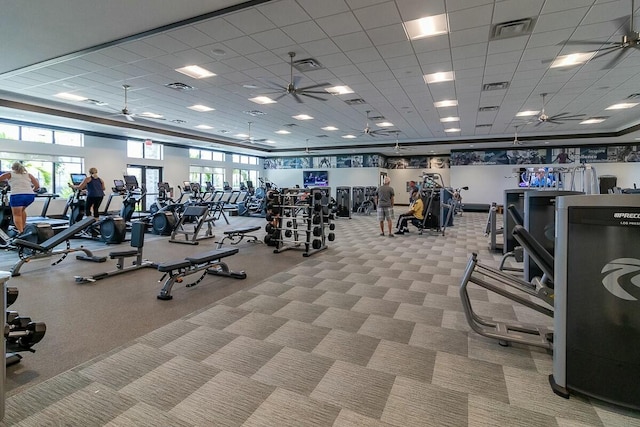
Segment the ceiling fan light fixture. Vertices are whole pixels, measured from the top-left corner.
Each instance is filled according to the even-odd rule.
[[[248,100],[261,105],[276,103],[278,102],[266,96],[257,96],[259,97],[249,98]]]
[[[311,120],[315,118],[311,116],[306,114],[298,114],[300,115],[292,116],[292,118],[299,120]]]
[[[447,14],[440,14],[403,22],[403,27],[405,31],[407,38],[411,41],[433,36],[447,34],[449,31],[448,19]]]
[[[582,53],[577,53],[559,56],[551,63],[550,68],[568,67],[586,63],[598,52],[596,51],[592,52]]]
[[[211,77],[216,76],[216,74],[202,67],[194,65],[187,66],[175,69],[175,71],[179,72],[195,79],[199,79]]]
[[[449,71],[445,72],[438,72],[430,74],[425,74],[423,77],[426,84],[438,83],[443,82],[451,81],[455,80],[455,75],[454,71]]]
[[[333,95],[337,95],[350,94],[355,92],[349,87],[347,86],[332,86],[334,87],[324,88],[326,89],[324,90]]]

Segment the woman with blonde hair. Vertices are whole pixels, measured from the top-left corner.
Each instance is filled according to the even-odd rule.
[[[0,175],[0,181],[7,180],[11,188],[10,205],[12,213],[13,223],[19,234],[23,233],[26,224],[27,216],[26,209],[35,199],[35,191],[39,189],[39,183],[37,179],[27,171],[21,162],[17,161],[12,164],[12,171]]]
[[[99,177],[97,168],[93,167],[88,170],[90,175],[83,180],[79,185],[72,187],[80,190],[87,189],[87,195],[85,205],[85,212],[86,216],[91,216],[91,212],[93,207],[93,217],[97,219],[99,216],[99,208],[105,195],[105,185],[103,180]]]

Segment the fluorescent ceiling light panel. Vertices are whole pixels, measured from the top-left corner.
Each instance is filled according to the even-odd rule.
[[[276,142],[272,140],[266,140],[265,142],[269,144],[276,144]]]
[[[440,72],[429,74],[423,75],[424,79],[427,84],[443,82],[449,81],[453,81],[455,79],[455,75],[453,71],[446,72]]]
[[[340,130],[337,127],[333,126],[325,126],[327,127],[322,127],[322,130],[329,131],[335,131]]]
[[[62,92],[55,95],[53,96],[63,99],[73,101],[79,101],[79,102],[87,100],[88,98],[77,95],[72,94],[70,93]]]
[[[298,114],[300,115],[292,116],[292,118],[299,120],[309,120],[313,119],[313,117],[305,114]]]
[[[539,114],[539,111],[528,110],[526,111],[517,112],[516,117],[522,117],[533,116]]]
[[[195,65],[191,65],[180,68],[174,69],[181,73],[196,79],[200,79],[209,77],[216,76],[216,74],[199,66]]]
[[[385,127],[392,127],[394,126],[393,123],[389,122],[380,122],[375,124],[379,127],[387,128]]]
[[[195,111],[202,112],[214,111],[216,109],[203,105],[198,104],[186,107]]]
[[[460,121],[460,119],[459,117],[455,117],[451,116],[449,117],[445,117],[440,119],[440,122],[444,123],[449,122],[453,122]]]
[[[459,105],[457,100],[442,100],[444,101],[434,102],[434,106],[437,108],[450,107]]]
[[[608,107],[605,109],[608,110],[627,109],[635,107],[639,103],[618,103],[620,104],[615,104]]]
[[[352,139],[356,138],[356,136],[351,134],[347,134],[349,135],[343,135],[342,138],[348,139]]]
[[[213,127],[208,125],[201,124],[194,127],[197,127],[195,128],[207,130],[209,129],[213,129]]]
[[[270,104],[278,102],[266,96],[257,96],[259,97],[249,98],[249,100],[255,103],[263,105],[266,104]]]
[[[279,131],[274,132],[278,134],[285,135],[292,133],[286,130],[277,130]]]
[[[588,53],[577,53],[566,55],[559,56],[551,63],[550,68],[554,68],[565,67],[573,66],[585,63],[591,59],[597,52],[592,52]]]
[[[241,133],[234,135],[239,138],[249,138],[249,135]]]
[[[415,40],[427,37],[445,34],[449,32],[447,14],[441,14],[404,22],[403,26],[408,39],[411,40]]]
[[[157,119],[163,118],[164,117],[160,114],[155,113],[151,112],[144,112],[140,114],[140,116],[148,118],[152,118]]]
[[[459,132],[462,130],[458,128],[448,128],[443,131],[450,133],[455,132]]]
[[[590,118],[580,122],[579,124],[596,124],[604,122],[606,119],[607,118],[599,117],[593,117],[595,118]]]
[[[335,86],[333,87],[325,88],[326,91],[333,95],[340,95],[354,93],[352,89],[347,86]]]

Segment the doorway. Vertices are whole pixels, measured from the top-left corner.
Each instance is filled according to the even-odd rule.
[[[146,190],[146,194],[140,203],[136,208],[136,211],[146,212],[154,201],[158,194],[157,189],[158,182],[162,182],[163,169],[162,167],[138,165],[127,165],[126,173],[129,175],[135,176],[140,186]]]

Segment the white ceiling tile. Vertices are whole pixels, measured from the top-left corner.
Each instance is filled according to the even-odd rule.
[[[234,39],[225,41],[224,44],[233,50],[241,55],[245,55],[260,52],[264,50],[263,46],[248,36],[245,36]]]
[[[248,59],[260,66],[268,66],[280,63],[281,62],[281,58],[270,51],[262,51],[254,54],[246,55],[247,59]]]
[[[343,51],[347,51],[364,48],[372,47],[373,45],[366,33],[362,31],[334,37],[333,40],[336,45]]]
[[[355,68],[349,59],[345,54],[341,52],[334,53],[325,55],[320,55],[315,58],[322,64],[326,67],[331,67],[331,69],[335,69],[340,70],[343,72],[347,72],[346,69],[348,67]]]
[[[449,36],[451,41],[451,46],[456,47],[474,44],[476,44],[480,41],[488,41],[490,33],[490,26],[475,26],[477,27],[452,32]]]
[[[494,12],[493,23],[501,23],[539,15],[545,0],[529,0],[525,2],[518,0],[506,0],[497,3]]]
[[[414,0],[396,0],[403,21],[407,21],[424,17],[442,14],[446,12],[444,0],[434,0],[430,1]]]
[[[485,5],[449,13],[449,24],[451,32],[459,31],[471,28],[486,26],[490,25],[493,14],[493,5]]]
[[[215,18],[194,24],[194,27],[200,31],[218,41],[223,41],[243,36],[243,32],[222,18]]]
[[[377,49],[381,56],[386,59],[392,59],[400,57],[403,57],[407,60],[412,57],[411,61],[417,62],[415,55],[413,54],[413,50],[410,42],[406,41],[403,41],[395,43],[380,45],[377,48]],[[400,59],[404,61],[405,59]]]
[[[273,29],[263,32],[258,33],[251,35],[252,39],[268,49],[274,49],[283,47],[287,46],[291,46],[296,43],[289,37],[280,29]]]
[[[528,40],[528,36],[522,36],[513,38],[494,40],[489,42],[489,46],[488,53],[492,54],[504,52],[508,52],[516,50],[524,50]]]
[[[306,11],[312,18],[318,18],[343,12],[348,11],[349,7],[344,0],[325,0],[321,1],[315,0],[296,0]]]
[[[385,61],[381,60],[366,62],[361,62],[356,65],[361,71],[364,74],[375,72],[384,71],[388,71],[389,69]]]
[[[327,55],[340,52],[340,49],[329,39],[324,39],[320,40],[317,40],[300,44],[309,54],[315,57],[325,55]]]
[[[581,8],[579,9],[575,9],[548,14],[540,15],[534,28],[534,33],[545,32],[569,28],[574,28],[580,24],[584,16],[588,10],[588,8]]]
[[[299,6],[295,0],[280,0],[278,1],[274,1],[268,2],[260,7],[260,12],[264,15],[277,26],[281,27],[310,20],[309,14],[307,14],[303,8]]]
[[[421,65],[426,66],[429,64],[448,62],[449,64],[451,61],[451,52],[448,48],[443,50],[439,50],[426,53],[420,53],[416,55],[417,58]],[[440,71],[452,71],[450,70],[444,70],[444,69]]]
[[[398,24],[389,26],[369,29],[367,33],[370,38],[375,45],[382,45],[399,42],[408,41],[406,35],[402,26]]]
[[[275,25],[255,8],[251,8],[243,10],[224,16],[226,17],[224,19],[240,30],[245,34],[252,34],[275,28]]]
[[[189,49],[191,47],[186,44],[165,34],[156,34],[158,35],[151,36],[145,39],[146,43],[157,48],[166,52],[171,53],[183,50]],[[102,53],[107,54],[106,51]]]
[[[194,26],[186,26],[167,32],[167,35],[173,38],[182,42],[191,47],[198,47],[209,44],[213,43],[217,41],[212,38],[204,33],[200,31]]]
[[[313,21],[304,22],[284,27],[281,28],[286,34],[298,43],[308,42],[309,41],[318,40],[326,37],[326,35],[322,29]]]
[[[354,14],[364,29],[370,29],[380,27],[385,27],[394,24],[401,24],[402,21],[397,8],[394,2],[388,1],[383,3],[372,6],[366,7],[360,9],[354,10]]]
[[[316,22],[325,32],[328,36],[336,36],[355,32],[362,31],[362,28],[351,11],[330,16],[317,19]]]
[[[379,54],[375,48],[366,48],[364,49],[359,49],[347,52],[345,54],[352,62],[356,64],[361,63],[368,62],[376,60],[380,60],[382,59]]]
[[[392,60],[388,60],[385,58],[388,67],[392,70],[400,69],[410,67],[414,68],[421,71],[420,65],[415,55],[406,55],[408,56],[397,57]]]

